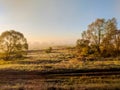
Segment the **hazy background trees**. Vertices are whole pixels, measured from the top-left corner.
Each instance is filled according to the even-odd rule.
[[[26,39],[22,33],[12,30],[8,31],[6,31],[1,34],[0,37],[0,51],[1,57],[2,57],[7,60],[10,59],[14,57],[19,57],[19,58],[26,54],[28,52],[26,52],[28,49],[28,44]]]
[[[79,55],[83,55],[83,53],[89,56],[90,55],[92,54],[93,55],[106,57],[113,56],[118,56],[120,51],[120,30],[117,29],[117,23],[115,18],[111,18],[113,19],[104,20],[106,19],[97,19],[89,25],[88,24],[88,29],[85,31],[83,31],[82,36],[82,38],[78,40],[77,41],[77,46],[76,44],[77,50]],[[86,41],[90,43],[88,43],[86,45]]]

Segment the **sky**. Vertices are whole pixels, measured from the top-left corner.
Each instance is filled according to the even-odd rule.
[[[80,38],[81,34],[82,31],[87,29],[87,27],[90,23],[94,21],[98,18],[101,18],[110,19],[114,17],[117,19],[118,27],[119,29],[120,27],[120,11],[119,13],[120,5],[120,0],[0,0],[0,33],[6,30],[15,30],[23,33],[27,39],[28,41],[33,43],[36,42],[36,44],[39,43],[48,43],[46,42],[53,43],[62,43],[71,44],[76,42],[76,40]]]

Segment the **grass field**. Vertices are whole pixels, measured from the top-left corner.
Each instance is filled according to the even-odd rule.
[[[120,62],[119,58],[112,58],[104,59],[104,58],[93,61],[85,61],[87,62],[81,61],[75,58],[74,53],[70,53],[72,52],[68,49],[63,49],[65,50],[55,50],[51,53],[45,53],[45,51],[33,51],[29,52],[27,57],[23,59],[13,60],[6,61],[4,60],[0,60],[0,86],[1,90],[96,90],[98,89],[103,90],[116,89],[120,89],[119,84],[120,86]]]

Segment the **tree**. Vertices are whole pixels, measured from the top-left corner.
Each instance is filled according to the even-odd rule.
[[[78,48],[81,53],[83,48],[84,48],[83,46],[86,46],[83,44],[83,40],[85,41],[89,40],[89,49],[84,49],[84,53],[85,52],[88,50],[89,50],[89,54],[93,54],[97,56],[102,56],[106,57],[113,56],[118,56],[120,53],[120,30],[117,29],[117,23],[115,18],[111,18],[113,19],[104,20],[106,19],[98,19],[94,22],[92,22],[89,26],[88,24],[88,29],[85,31],[83,31],[81,40],[77,41],[77,45],[81,47],[79,48]],[[81,46],[82,44],[82,47]]]
[[[108,57],[109,55],[112,56],[118,55],[118,53],[120,49],[119,50],[120,46],[120,42],[119,44],[120,40],[119,41],[120,36],[120,32],[117,28],[117,23],[115,18],[111,18],[113,19],[110,19],[106,22],[105,27],[105,34],[103,39],[102,44],[104,50],[107,51]],[[104,54],[105,56],[105,52],[103,52]]]
[[[8,31],[6,31],[1,34],[0,39],[0,51],[4,56],[3,57],[7,60],[12,58],[13,57],[20,57],[24,55],[25,54],[26,54],[27,49],[28,51],[28,46],[27,41],[23,34],[19,32],[12,30]]]
[[[115,47],[116,55],[118,56],[120,52],[120,30],[116,30],[115,39]]]
[[[77,45],[76,44],[77,52],[77,53],[83,56],[86,56],[89,52],[89,40],[79,39],[78,39],[76,43]]]
[[[91,23],[88,27],[87,31],[84,31],[82,34],[82,38],[90,41],[91,44],[95,44],[94,45],[96,48],[98,53],[101,53],[100,48],[100,44],[101,44],[104,33],[103,30],[104,32],[104,28],[105,20],[103,19],[97,19],[96,21]]]

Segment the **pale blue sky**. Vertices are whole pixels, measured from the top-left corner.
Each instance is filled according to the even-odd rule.
[[[0,32],[13,29],[22,32],[27,37],[28,41],[33,42],[39,41],[40,42],[52,42],[56,41],[59,42],[74,43],[80,36],[82,31],[87,29],[87,26],[97,18],[103,18],[108,19],[114,17],[117,19],[118,24],[118,28],[120,28],[120,0],[0,0]]]

